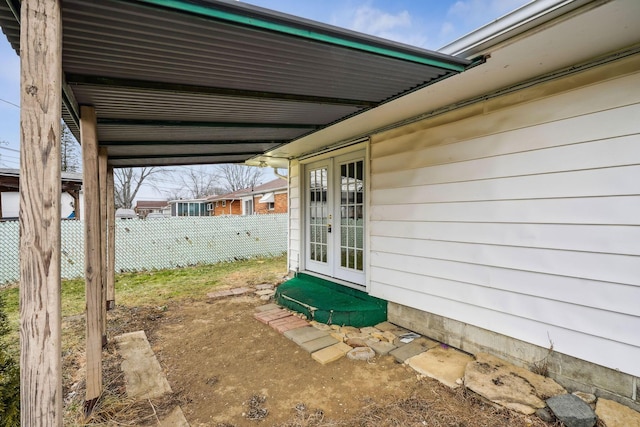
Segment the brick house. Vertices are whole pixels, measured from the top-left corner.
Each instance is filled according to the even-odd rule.
[[[218,196],[212,196],[206,199],[211,205],[210,211],[212,215],[245,215],[258,214],[285,213],[288,211],[287,194],[287,180],[278,178],[269,182],[262,184],[251,189],[244,189]]]
[[[158,213],[162,214],[165,210],[168,205],[168,201],[164,200],[150,200],[146,201],[137,201],[134,209],[139,218],[145,218],[150,213]]]

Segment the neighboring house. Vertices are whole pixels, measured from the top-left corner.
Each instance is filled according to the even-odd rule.
[[[210,215],[210,206],[205,198],[200,199],[176,200],[169,201],[168,204],[170,207],[170,216],[176,217],[191,216],[206,216]]]
[[[287,194],[287,180],[282,178],[278,178],[269,182],[257,186],[253,188],[245,189],[223,195],[210,197],[206,200],[211,204],[212,215],[246,215],[257,214],[286,213],[288,209]]]
[[[19,188],[20,182],[19,173],[19,169],[0,169],[0,219],[17,219],[19,214]],[[61,206],[61,218],[65,219],[70,218],[78,218],[77,211],[82,212],[82,174],[78,173],[62,172],[62,176],[61,181],[62,185]]]
[[[531,3],[443,48],[442,52],[473,59],[485,56],[486,62],[253,158],[249,163],[289,168],[290,195],[289,270],[313,273],[388,301],[388,320],[472,353],[489,352],[526,366],[547,359],[550,375],[571,389],[590,390],[638,408],[640,401],[640,106],[640,1],[620,0],[610,2],[544,1]]]
[[[134,209],[139,218],[143,219],[146,218],[149,213],[154,213],[163,214],[165,209],[168,205],[168,201],[164,200],[150,200],[148,201],[137,201]]]

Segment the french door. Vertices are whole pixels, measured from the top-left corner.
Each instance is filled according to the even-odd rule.
[[[315,272],[347,281],[360,286],[365,285],[364,264],[365,172],[364,152],[360,151],[341,156],[308,164],[305,169],[306,193],[306,234],[305,239],[306,269]]]

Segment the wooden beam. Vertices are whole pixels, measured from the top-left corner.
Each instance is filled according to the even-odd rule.
[[[20,111],[21,151],[20,169],[21,179],[19,224],[20,232],[20,365],[21,426],[62,426],[61,309],[60,247],[61,243],[61,154],[60,143],[62,60],[62,28],[60,2],[56,0],[23,0],[21,7],[20,52],[21,70],[21,107]]]
[[[107,256],[107,268],[106,272],[107,288],[107,309],[111,310],[115,308],[115,216],[114,171],[113,167],[108,166],[107,171]]]
[[[85,247],[85,261],[86,313],[86,383],[85,414],[90,414],[102,390],[102,308],[103,304],[101,278],[102,269],[101,264],[100,200],[99,193],[97,127],[96,113],[94,108],[89,106],[82,106],[80,122],[82,154],[83,160]]]
[[[98,151],[98,167],[99,187],[100,209],[100,232],[101,236],[100,240],[101,264],[102,269],[100,276],[102,295],[101,314],[102,338],[102,343],[103,349],[107,344],[107,285],[106,281],[107,275],[107,164],[108,156],[106,148],[100,147]]]

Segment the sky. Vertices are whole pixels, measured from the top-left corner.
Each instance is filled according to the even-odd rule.
[[[529,2],[529,0],[321,0],[243,0],[247,3],[376,36],[428,49],[435,50]],[[0,167],[19,168],[19,58],[8,43],[4,34],[0,34],[0,140],[8,143],[0,145]],[[140,194],[139,199],[152,199],[158,197],[158,193],[149,186]]]

